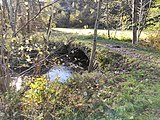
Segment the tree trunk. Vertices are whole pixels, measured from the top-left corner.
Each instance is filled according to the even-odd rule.
[[[97,8],[97,15],[94,28],[94,35],[93,42],[93,46],[91,54],[90,61],[88,69],[88,73],[89,72],[93,71],[95,58],[96,53],[96,49],[97,35],[98,23],[99,25],[100,12],[101,4],[102,0],[99,0]]]
[[[7,60],[4,58],[6,57],[5,52],[5,37],[4,37],[6,32],[6,28],[5,17],[5,5],[3,4],[4,2],[2,4],[2,6],[0,6],[1,12],[0,16],[1,14],[1,43],[0,58],[0,88],[1,92],[4,92],[9,91],[9,85],[10,81],[9,83],[10,77],[8,65],[9,59],[9,55],[8,53]]]
[[[31,10],[32,12],[31,6],[32,8],[31,3],[33,1],[29,0],[28,1],[28,13],[27,20],[28,22],[31,18]],[[27,28],[27,33],[30,33],[31,31],[31,23],[28,23]]]
[[[15,33],[14,31],[13,37],[17,37],[16,36],[15,32],[17,31],[17,17],[19,4],[19,0],[16,0],[15,13],[14,17],[15,15],[14,23],[15,21],[14,25],[15,24],[14,29]]]
[[[107,35],[110,40],[111,36],[110,38],[110,32],[109,19],[109,7],[108,9],[109,5],[109,0],[106,0],[106,10],[107,18],[106,16],[107,26]]]
[[[48,43],[49,39],[51,32],[52,25],[54,16],[56,15],[54,14],[56,13],[52,12],[51,16],[50,15],[49,21],[47,33],[47,38],[46,39]],[[52,11],[53,11],[53,8],[52,6]]]
[[[8,19],[10,19],[10,14],[9,16],[10,11],[9,13],[10,9],[9,11],[8,1],[6,0],[2,0],[2,4],[4,8],[5,7],[8,14]]]
[[[136,44],[137,42],[137,7],[138,1],[136,0],[132,0],[132,29],[133,33],[132,44]]]
[[[16,33],[15,29],[16,31],[15,26],[15,13],[13,5],[13,1],[11,0],[9,0],[9,9],[10,19],[10,23],[13,33],[13,35],[11,36],[15,37],[15,31]]]
[[[141,34],[146,24],[146,21],[151,7],[152,1],[153,0],[149,0],[147,3],[143,3],[143,0],[140,0],[139,5],[140,3],[139,12],[139,17],[138,24],[139,22],[138,27],[138,33],[137,31],[138,35],[137,41],[139,41],[140,37]],[[145,7],[148,6],[147,8]]]
[[[9,0],[3,0],[3,4],[6,8],[8,15],[9,22],[11,26],[11,28],[13,32],[12,37],[15,37],[16,36],[15,32],[16,34],[16,28],[17,24],[16,26],[17,22],[17,14],[19,2],[19,0],[16,0],[15,2],[15,6],[13,5],[14,3],[13,2],[15,1]]]

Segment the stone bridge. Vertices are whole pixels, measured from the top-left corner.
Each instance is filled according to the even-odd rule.
[[[89,63],[89,61],[91,49],[83,44],[79,43],[73,43],[65,44],[62,42],[56,42],[51,44],[50,43],[49,48],[51,52],[53,47],[54,49],[56,46],[57,53],[56,51],[57,56],[63,56],[63,60],[64,58],[67,62],[71,62],[81,67],[86,68],[88,67]]]

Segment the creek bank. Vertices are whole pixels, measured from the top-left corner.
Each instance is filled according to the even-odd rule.
[[[48,75],[48,79],[54,80],[56,77],[60,77],[59,81],[61,82],[65,81],[70,77],[71,77],[73,72],[81,73],[88,69],[89,62],[89,58],[91,50],[91,49],[85,46],[86,45],[71,43],[66,44],[63,42],[50,42],[47,47],[46,45],[47,51],[44,51],[44,47],[36,44],[29,44],[23,45],[23,50],[21,43],[19,46],[15,47],[15,49],[14,53],[19,53],[17,54],[13,54],[10,61],[11,61],[11,69],[15,72],[19,74],[24,73],[22,74],[26,76],[30,75],[34,77],[36,69],[36,65],[34,64],[39,64],[40,68],[39,66],[40,71],[38,75]],[[106,68],[111,67],[118,68],[123,61],[124,60],[122,56],[118,54],[113,53],[107,50],[102,50],[104,51],[97,52],[97,67]],[[46,58],[45,59],[45,60],[42,59]],[[22,49],[17,49],[20,48]],[[121,63],[119,62],[122,61]]]
[[[84,71],[85,69],[86,71],[89,64],[89,58],[87,54],[88,51],[90,51],[88,47],[72,44],[67,44],[67,45],[62,42],[53,42],[48,44],[48,54],[44,56],[46,57],[45,61],[40,62],[40,74],[38,75],[46,75],[49,81],[50,80],[54,80],[58,77],[58,81],[64,83],[67,79],[71,77],[74,72],[76,73],[77,72],[79,73]],[[34,76],[34,71],[36,68],[36,66],[34,66],[38,60],[36,59],[40,59],[40,52],[42,52],[43,48],[41,51],[37,50],[36,46],[33,45],[33,46],[28,45],[28,46],[22,50],[20,49],[19,48],[17,52],[20,54],[15,54],[12,56],[11,57],[10,63],[12,67],[11,68],[14,72],[20,74],[24,72],[23,76]],[[19,90],[22,83],[23,82],[18,79],[16,79],[13,81],[17,90]],[[27,49],[30,47],[33,49],[29,51]],[[29,58],[30,60],[27,59]]]
[[[17,73],[20,74],[22,73],[26,75],[34,75],[36,70],[37,65],[39,68],[37,69],[40,69],[38,74],[40,75],[45,74],[51,69],[55,66],[60,65],[67,66],[71,67],[72,70],[78,72],[81,70],[87,70],[87,68],[89,64],[89,54],[88,54],[91,50],[85,46],[77,44],[70,44],[72,43],[66,44],[62,42],[51,42],[47,45],[49,46],[42,46],[35,44],[30,44],[22,45],[20,44],[15,47],[13,51],[14,55],[13,53],[10,60],[10,65],[12,70]],[[45,52],[44,47],[48,49]]]

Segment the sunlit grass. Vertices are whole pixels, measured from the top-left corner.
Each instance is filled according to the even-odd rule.
[[[75,42],[80,42],[84,44],[89,47],[93,46],[92,45],[93,37],[93,29],[83,29],[65,28],[56,28],[52,31],[52,35],[50,39],[50,40],[63,41],[67,41],[71,38],[75,39]],[[151,46],[148,46],[148,43],[143,40],[138,43],[140,44],[132,45],[132,42],[131,37],[121,37],[122,38],[114,37],[116,38],[112,37],[111,39],[108,38],[106,34],[101,34],[107,31],[105,30],[99,30],[98,29],[99,33],[97,41],[98,44],[96,45],[99,47],[104,47],[104,45],[108,44],[115,45],[119,45],[127,47],[136,49],[140,51],[144,51],[153,53],[159,56],[160,51],[156,49]],[[148,32],[146,31],[142,34],[144,34],[143,38],[144,37],[148,35],[153,33],[152,32]],[[124,31],[126,32],[121,35],[124,35],[125,33],[129,36],[130,35],[126,33],[128,32],[129,33],[131,34],[132,31]],[[148,40],[148,37],[146,37],[145,40]],[[121,33],[122,31],[119,31],[119,35]]]
[[[54,28],[54,30],[60,31],[66,33],[77,33],[79,35],[93,35],[94,30],[92,29],[82,29],[68,28]],[[132,31],[130,30],[126,30],[120,31],[122,30],[116,30],[118,31],[111,30],[110,33],[112,38],[116,38],[124,40],[122,39],[132,39]],[[107,35],[107,30],[104,30],[100,29],[99,31],[98,29],[98,35],[108,36]],[[149,34],[147,31],[143,31],[145,32],[142,32],[140,39],[146,39]]]

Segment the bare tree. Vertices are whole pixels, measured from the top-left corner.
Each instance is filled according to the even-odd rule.
[[[9,22],[10,25],[13,32],[12,36],[15,37],[16,30],[17,24],[17,14],[19,2],[19,0],[14,0],[16,1],[10,0],[3,0],[3,2],[2,0],[3,4],[5,7],[7,11]]]
[[[59,1],[60,0],[54,0],[54,1],[42,7],[40,7],[39,11],[31,18],[23,25],[16,31],[15,36],[17,34],[30,23],[39,16],[44,9],[51,6]]]
[[[53,8],[52,6],[51,10],[52,12],[50,16],[49,21],[47,33],[47,38],[46,39],[48,43],[49,40],[49,36],[50,38],[51,31],[53,20],[53,19],[55,15]]]
[[[94,35],[93,42],[93,46],[91,54],[90,61],[88,69],[88,72],[91,72],[93,70],[95,58],[96,53],[96,49],[97,35],[98,23],[99,25],[100,12],[102,0],[100,0],[98,1],[97,10],[97,14],[94,28]]]
[[[5,17],[5,8],[6,8],[4,4],[4,1],[0,7],[1,13],[0,15],[1,19],[1,43],[0,58],[0,90],[3,92],[9,91],[10,76],[9,71],[8,65],[9,59],[10,54],[5,52],[6,51],[5,44],[6,40],[5,42],[5,37],[4,37],[6,32],[6,28]]]
[[[18,12],[19,4],[19,0],[16,0],[15,13],[15,19],[14,20],[15,24],[14,31],[15,31],[13,35],[15,37],[16,36],[15,33],[17,30],[17,22]]]
[[[37,14],[36,14],[32,17],[30,17],[26,23],[17,30],[17,20],[18,14],[19,0],[3,0],[1,5],[0,6],[0,20],[1,24],[0,29],[1,42],[0,49],[0,90],[4,92],[9,90],[10,78],[10,74],[9,63],[10,53],[7,49],[5,45],[6,45],[6,40],[5,36],[8,36],[5,34],[8,34],[8,30],[7,25],[9,23],[13,32],[12,36],[11,38],[15,37],[17,34],[18,33],[24,28],[32,21],[39,16],[42,11],[46,8],[53,5],[55,3],[59,1],[57,0],[56,0],[40,8]],[[9,20],[9,21],[7,24],[7,20]]]
[[[28,0],[28,8],[27,13],[28,13],[27,18],[28,22],[32,16],[31,11],[32,13],[32,0]],[[31,29],[31,25],[32,24],[28,23],[27,28],[27,32],[30,33]]]
[[[146,25],[147,18],[150,10],[151,6],[153,0],[140,0],[139,3],[138,12],[137,10],[138,14],[138,27],[137,25],[138,29],[138,34],[137,41],[139,41],[140,37],[141,34]]]
[[[14,12],[13,1],[12,0],[8,0],[9,4],[9,11],[10,19],[10,23],[13,33],[13,37],[15,33],[15,12],[14,14],[15,10]]]
[[[109,7],[108,9],[109,5],[109,0],[106,0],[106,13],[107,17],[106,15],[107,27],[107,33],[109,40],[111,37],[110,36],[110,32],[109,19]]]
[[[133,33],[132,44],[136,44],[137,40],[137,8],[138,0],[132,0],[132,29]]]

